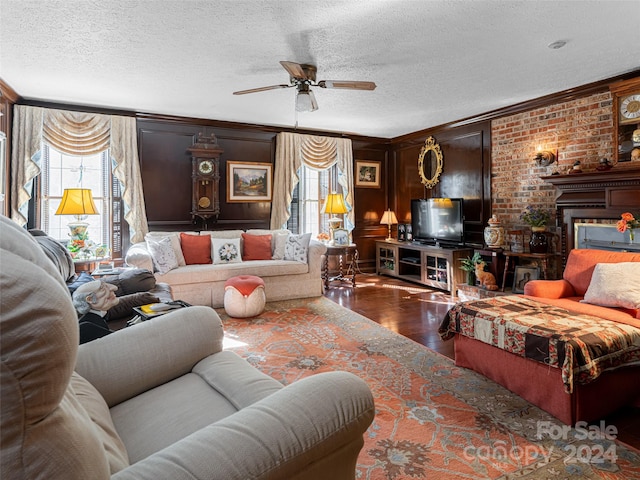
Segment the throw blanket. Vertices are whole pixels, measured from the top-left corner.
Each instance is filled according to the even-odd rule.
[[[594,380],[605,370],[640,361],[640,329],[594,316],[573,312],[516,295],[510,295],[482,300],[458,303],[448,311],[438,331],[443,341],[451,338],[457,333],[483,342],[525,358],[540,362],[555,368],[560,368],[566,393],[572,393],[574,381],[584,384]]]

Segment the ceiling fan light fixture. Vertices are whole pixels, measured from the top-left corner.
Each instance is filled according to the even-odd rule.
[[[314,93],[310,90],[301,90],[297,93],[296,102],[296,111],[301,112],[312,112],[318,110],[318,105],[315,98]]]

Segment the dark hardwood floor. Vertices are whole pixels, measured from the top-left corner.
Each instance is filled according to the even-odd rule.
[[[372,274],[358,274],[355,289],[348,283],[334,283],[325,292],[325,297],[380,324],[387,328],[448,357],[453,358],[453,340],[442,341],[438,334],[438,328],[445,314],[457,299],[452,299],[448,293],[389,277]],[[604,420],[606,425],[614,425],[618,430],[618,440],[640,450],[640,406],[624,408]]]

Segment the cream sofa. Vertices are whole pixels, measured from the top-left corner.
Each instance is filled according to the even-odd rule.
[[[238,263],[185,265],[183,260],[179,266],[163,274],[154,269],[154,261],[149,246],[149,238],[163,238],[171,235],[175,251],[181,248],[175,244],[180,232],[152,232],[147,237],[147,241],[132,245],[126,254],[125,261],[128,265],[155,271],[157,281],[169,284],[172,290],[173,298],[194,305],[210,306],[214,308],[222,307],[224,298],[224,282],[235,275],[255,275],[261,277],[265,283],[266,301],[274,301],[320,296],[324,293],[321,275],[323,256],[326,251],[326,246],[316,240],[310,239],[306,262],[279,259],[242,261]],[[290,233],[286,230],[272,230],[252,229],[243,232],[252,235],[272,234],[272,246],[274,257],[282,257],[277,253],[282,248],[278,241]],[[242,237],[243,230],[227,230],[223,231],[202,231],[200,235],[209,235],[213,238],[233,239]],[[197,235],[197,232],[182,232]]]
[[[285,386],[254,368],[233,352],[223,350],[223,326],[217,313],[209,307],[190,307],[120,330],[93,342],[78,346],[77,316],[60,273],[27,231],[0,215],[0,290],[0,331],[1,382],[0,395],[0,471],[6,479],[99,480],[105,479],[166,480],[327,479],[354,480],[357,456],[363,445],[363,436],[374,417],[374,401],[366,382],[349,372],[320,373]]]

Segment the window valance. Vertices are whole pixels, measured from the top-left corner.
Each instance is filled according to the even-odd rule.
[[[46,142],[57,150],[74,155],[88,155],[98,153],[109,149],[113,167],[113,175],[120,181],[125,210],[124,217],[130,227],[132,242],[141,242],[148,231],[137,146],[136,120],[132,117],[114,116],[16,105],[14,109],[13,144],[11,166],[11,218],[22,227],[27,223],[27,207],[31,196],[33,181],[40,173],[40,154],[42,142]]]
[[[273,197],[271,219],[271,229],[283,228],[290,216],[290,207],[294,188],[299,183],[298,171],[301,165],[320,170],[324,170],[336,165],[338,170],[338,182],[341,186],[349,212],[345,216],[345,226],[350,232],[354,226],[353,193],[353,159],[352,144],[350,139],[306,135],[284,132],[277,135]]]

